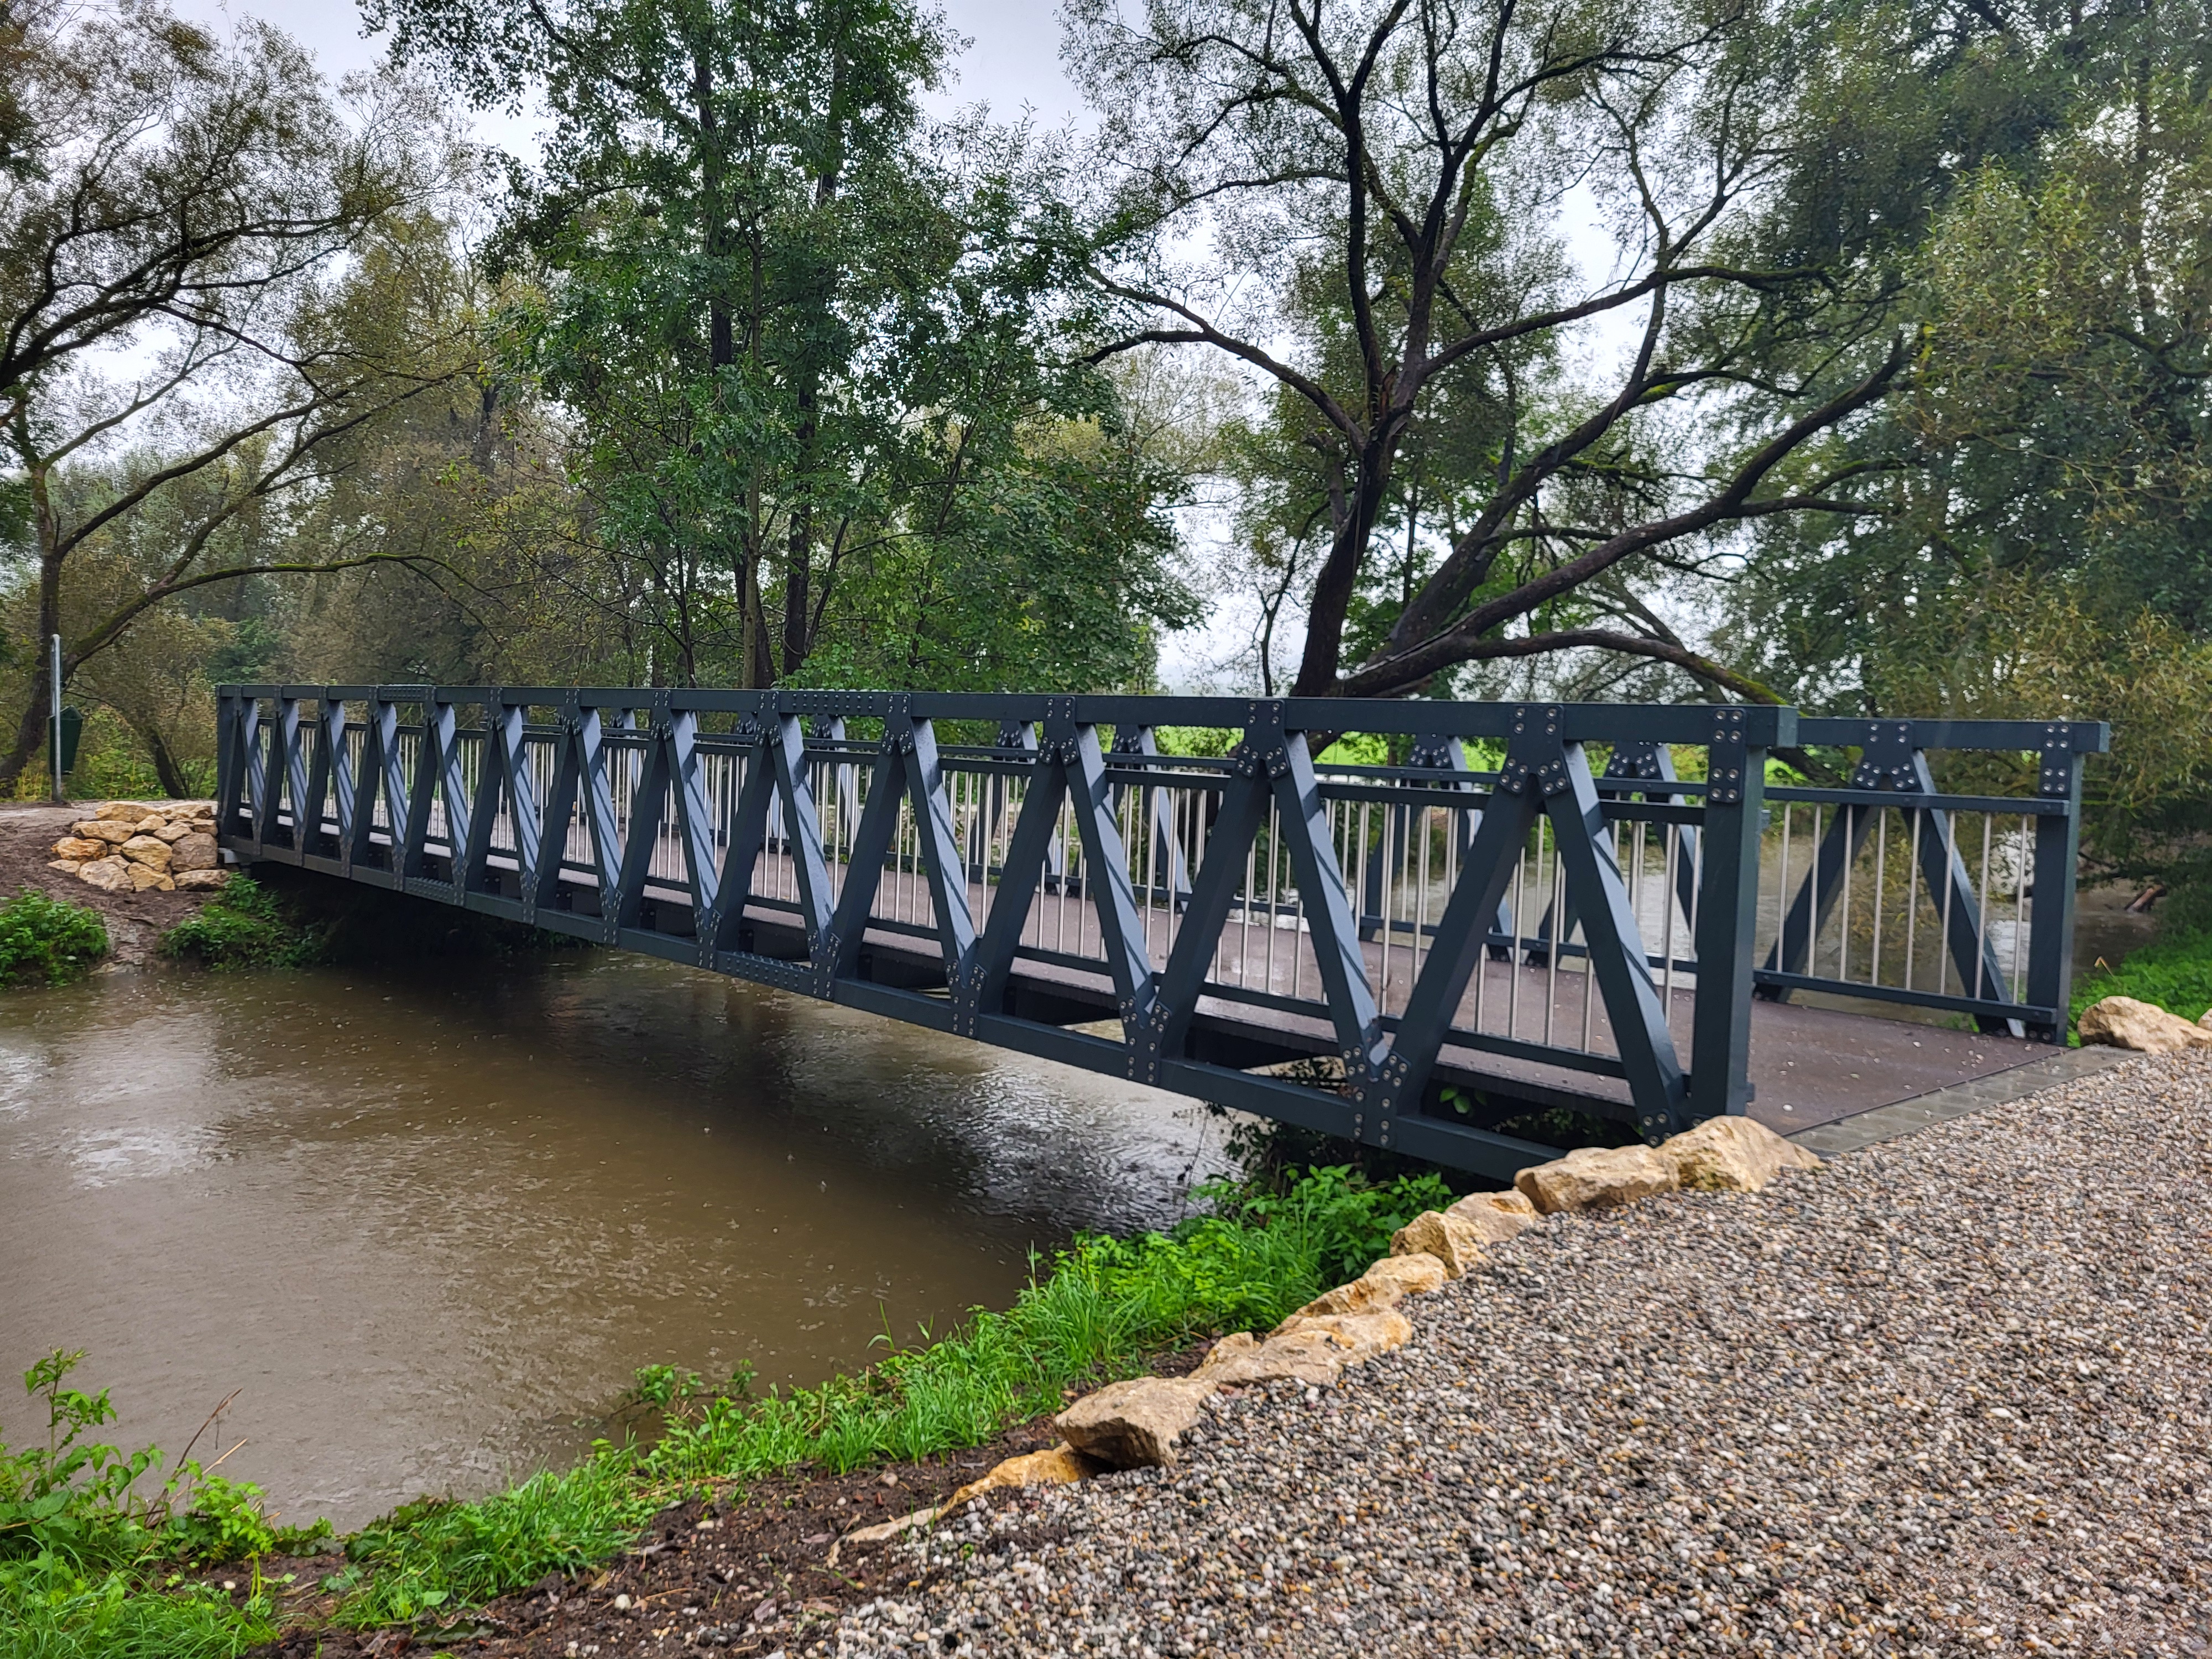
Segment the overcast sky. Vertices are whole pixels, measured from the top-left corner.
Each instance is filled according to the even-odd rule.
[[[1048,0],[945,0],[945,12],[956,32],[971,43],[957,61],[958,79],[939,102],[946,107],[986,101],[1000,118],[1012,118],[1026,104],[1044,126],[1055,126],[1079,106],[1079,98],[1060,70],[1056,8]],[[333,79],[374,64],[384,50],[381,38],[364,38],[359,9],[351,0],[177,0],[180,12],[222,28],[228,19],[255,15],[279,26],[312,49],[325,73]],[[483,138],[514,149],[528,145],[529,123],[509,123],[495,116],[478,120]]]

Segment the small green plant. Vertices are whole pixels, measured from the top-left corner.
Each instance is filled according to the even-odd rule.
[[[182,1577],[179,1567],[244,1559],[329,1536],[327,1526],[286,1534],[269,1526],[256,1488],[205,1474],[188,1458],[150,1494],[138,1488],[162,1463],[162,1453],[150,1445],[128,1454],[91,1436],[116,1416],[106,1389],[87,1393],[67,1381],[84,1355],[56,1349],[25,1372],[25,1389],[46,1409],[45,1442],[13,1449],[0,1442],[0,1626],[9,1655],[36,1659],[230,1659],[273,1636],[272,1604],[256,1568],[242,1601]]]
[[[204,907],[161,935],[161,953],[173,960],[191,962],[218,971],[307,965],[319,957],[322,942],[319,933],[292,921],[275,896],[244,874],[235,874]]]
[[[82,978],[110,947],[105,924],[96,912],[26,887],[0,908],[0,985],[41,983],[55,987]]]

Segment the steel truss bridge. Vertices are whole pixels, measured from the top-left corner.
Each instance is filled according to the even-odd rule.
[[[1556,1155],[1538,1127],[1558,1108],[1625,1121],[1653,1140],[1720,1113],[1804,1125],[2027,1059],[2066,1033],[2082,756],[2107,748],[2100,723],[1813,720],[1788,708],[840,692],[292,685],[220,688],[219,836],[243,862],[276,861],[812,996],[1497,1177]],[[1856,752],[1845,787],[1777,787],[1769,756],[1796,744]],[[1790,1004],[1802,992],[1932,1010],[1958,1030]]]

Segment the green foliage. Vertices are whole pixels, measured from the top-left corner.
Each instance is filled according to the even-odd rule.
[[[83,1355],[56,1350],[25,1372],[26,1389],[46,1410],[46,1443],[12,1449],[0,1443],[0,1626],[9,1659],[230,1659],[273,1636],[272,1602],[256,1566],[242,1599],[183,1578],[179,1566],[250,1559],[276,1548],[311,1547],[329,1534],[327,1526],[289,1534],[269,1526],[256,1488],[208,1474],[187,1460],[149,1496],[137,1490],[163,1462],[158,1448],[126,1452],[88,1437],[116,1417],[106,1389],[90,1393],[69,1386],[68,1378]]]
[[[2072,1014],[2077,1018],[2086,1007],[2106,996],[2121,995],[2156,1005],[2186,1019],[2196,1020],[2212,1007],[2212,930],[2176,929],[2169,924],[2156,939],[2130,954],[2117,968],[2102,969],[2076,979],[2072,999]]]
[[[295,920],[275,895],[240,872],[235,874],[204,907],[161,935],[158,947],[164,956],[221,971],[307,965],[319,959],[324,942],[319,932]]]
[[[665,1498],[653,1481],[639,1479],[628,1451],[603,1444],[598,1454],[572,1471],[540,1473],[508,1492],[471,1502],[428,1498],[403,1507],[347,1540],[348,1565],[329,1582],[345,1595],[344,1621],[363,1626],[402,1622],[443,1609],[479,1602],[554,1571],[574,1571],[612,1553],[629,1541]]]
[[[204,1565],[248,1560],[271,1554],[307,1554],[322,1548],[334,1534],[330,1522],[321,1519],[305,1528],[276,1527],[264,1515],[262,1493],[256,1486],[194,1471],[191,1507],[170,1519],[159,1533],[161,1553],[167,1559],[189,1565]]]
[[[0,908],[0,985],[41,983],[55,987],[82,977],[110,947],[106,928],[98,913],[26,887]]]
[[[718,1387],[670,1365],[641,1370],[632,1398],[662,1413],[665,1431],[649,1449],[602,1442],[577,1469],[538,1474],[508,1492],[473,1503],[428,1499],[399,1510],[349,1540],[341,1618],[364,1626],[407,1620],[487,1598],[556,1570],[572,1571],[622,1547],[657,1507],[708,1481],[744,1480],[807,1463],[841,1472],[878,1460],[916,1458],[986,1441],[1008,1424],[1060,1408],[1064,1389],[1136,1373],[1149,1355],[1227,1329],[1266,1329],[1329,1285],[1355,1275],[1387,1249],[1391,1233],[1424,1209],[1450,1201],[1450,1191],[1433,1173],[1376,1186],[1340,1167],[1309,1170],[1272,1193],[1220,1182],[1198,1190],[1215,1208],[1165,1234],[1083,1237],[1052,1259],[1005,1312],[980,1310],[944,1339],[891,1352],[866,1371],[757,1399],[747,1369]]]

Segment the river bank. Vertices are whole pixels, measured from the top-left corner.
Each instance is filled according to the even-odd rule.
[[[164,891],[155,889],[106,891],[85,883],[73,872],[54,869],[52,845],[105,803],[92,802],[62,805],[15,803],[0,805],[0,897],[27,889],[99,914],[107,929],[111,949],[96,972],[142,967],[156,961],[160,935],[199,911],[213,895],[212,891]]]

